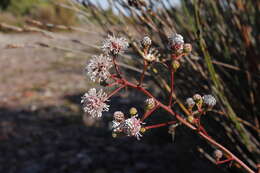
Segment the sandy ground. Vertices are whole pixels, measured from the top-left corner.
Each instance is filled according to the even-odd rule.
[[[55,34],[55,38],[49,38],[41,34],[0,34],[0,67],[1,71],[0,80],[0,105],[3,106],[3,105],[15,107],[20,106],[36,106],[35,103],[42,101],[42,105],[51,104],[59,104],[60,98],[64,95],[68,95],[77,92],[82,92],[88,88],[84,74],[84,67],[88,58],[92,55],[90,53],[93,48],[78,42],[76,44],[76,40],[87,40],[89,44],[94,45],[99,43],[99,37],[94,34],[62,33],[64,34]]]

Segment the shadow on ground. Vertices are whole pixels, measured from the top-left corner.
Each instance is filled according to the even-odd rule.
[[[1,122],[0,126],[1,130],[0,155],[0,172],[11,173],[62,173],[66,172],[71,173],[131,173],[142,172],[147,173],[170,172],[190,172],[194,173],[209,172],[215,173],[226,172],[221,168],[217,169],[217,167],[195,152],[196,145],[201,144],[201,140],[192,140],[181,133],[175,137],[177,138],[174,144],[169,140],[171,139],[168,135],[157,137],[150,137],[161,133],[157,132],[149,132],[145,134],[141,141],[131,138],[112,138],[111,133],[105,124],[99,127],[87,127],[83,125],[81,118],[82,113],[71,112],[66,106],[54,107],[45,107],[34,111],[18,110],[10,110],[4,107],[0,108],[0,114]],[[65,97],[66,100],[79,104],[81,93]],[[111,102],[119,105],[120,98],[114,98]]]

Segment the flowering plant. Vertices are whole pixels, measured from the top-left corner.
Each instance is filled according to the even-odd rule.
[[[227,149],[209,136],[200,121],[203,116],[215,106],[216,100],[214,96],[210,95],[201,96],[200,94],[196,94],[191,97],[186,99],[186,105],[182,114],[177,113],[173,108],[175,91],[174,88],[174,76],[181,64],[182,57],[188,54],[192,51],[192,47],[190,43],[185,43],[183,37],[179,34],[175,33],[168,38],[168,46],[170,54],[169,58],[162,58],[158,56],[158,52],[152,46],[152,40],[146,35],[140,42],[140,48],[143,61],[143,66],[142,73],[138,82],[136,83],[130,81],[125,78],[120,70],[118,63],[119,55],[123,53],[129,46],[128,40],[120,36],[119,38],[109,35],[101,47],[103,54],[92,58],[86,68],[87,74],[93,82],[97,81],[105,87],[108,88],[116,86],[117,88],[109,94],[106,94],[102,89],[98,91],[94,88],[90,89],[82,98],[84,110],[88,115],[94,118],[102,116],[102,111],[109,111],[109,106],[107,103],[111,97],[118,93],[121,89],[129,87],[141,92],[147,96],[147,99],[144,101],[145,105],[145,113],[139,117],[139,115],[136,108],[130,108],[130,117],[126,117],[124,113],[120,111],[114,112],[112,124],[112,136],[115,137],[119,135],[123,135],[136,137],[139,140],[147,130],[148,130],[165,126],[169,126],[169,133],[175,133],[175,130],[178,126],[183,125],[189,128],[213,145],[217,149],[214,153],[216,164],[220,164],[234,161],[241,165],[246,170],[249,172],[254,172],[242,161]],[[170,80],[170,91],[167,105],[165,104],[154,96],[149,90],[143,87],[144,77],[148,67],[155,63],[159,63],[166,67],[169,72]],[[144,121],[158,109],[164,109],[174,120],[163,123],[155,124],[147,126]],[[226,159],[221,160],[225,155]]]

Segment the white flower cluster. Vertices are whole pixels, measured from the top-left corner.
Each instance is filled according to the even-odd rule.
[[[101,117],[103,111],[108,111],[109,109],[109,104],[108,106],[105,102],[107,99],[107,94],[101,89],[97,92],[98,91],[94,88],[93,88],[89,90],[87,94],[86,92],[82,98],[81,103],[82,103],[84,108],[84,112],[88,113],[88,114],[94,118],[99,117]]]
[[[201,98],[203,99],[203,103],[210,108],[213,108],[216,104],[216,99],[211,95],[205,95]]]
[[[128,136],[133,136],[137,138],[139,140],[142,136],[140,132],[142,125],[141,127],[142,123],[141,120],[137,118],[137,115],[127,119],[122,118],[122,115],[120,119],[117,119],[116,116],[118,117],[118,115],[117,115],[119,111],[118,111],[114,113],[114,120],[112,122],[112,126],[113,132],[118,133],[123,133],[127,135]]]
[[[123,37],[117,37],[109,35],[108,34],[108,38],[103,41],[103,44],[101,48],[105,53],[109,54],[116,55],[128,48],[129,44],[125,38]]]
[[[152,43],[152,39],[151,41],[150,37],[146,36],[141,40],[141,46],[145,48],[150,46]]]
[[[87,74],[88,74],[91,80],[95,82],[95,81],[102,82],[100,81],[105,81],[110,75],[109,69],[112,67],[112,61],[110,57],[102,54],[98,56],[94,55],[92,59],[91,59],[86,67]]]
[[[179,34],[175,33],[170,37],[168,38],[169,40],[169,48],[175,50],[177,52],[181,52],[183,51],[183,47],[184,43],[183,36]]]
[[[118,38],[108,35],[108,38],[104,40],[102,47],[101,47],[105,54],[102,54],[98,56],[93,56],[90,60],[85,69],[86,69],[87,74],[93,82],[99,81],[98,82],[106,81],[110,76],[111,75],[109,71],[112,66],[113,66],[112,61],[112,60],[109,55],[111,55],[109,54],[115,55],[124,50],[128,47],[128,43],[126,39],[122,37]],[[91,88],[82,98],[81,102],[83,105],[85,113],[86,112],[91,116],[95,118],[96,117],[101,117],[103,111],[108,111],[110,106],[105,103],[105,102],[107,98],[107,94],[101,89],[101,90],[97,92],[95,88]]]
[[[203,106],[208,110],[212,109],[216,104],[216,98],[215,100],[214,96],[210,95],[205,95],[202,97],[201,95],[197,94],[196,94],[192,97],[194,98],[190,98],[186,99],[186,103],[188,107],[188,108],[192,109],[195,105],[196,104],[201,108]]]

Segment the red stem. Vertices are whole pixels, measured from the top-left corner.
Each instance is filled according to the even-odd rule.
[[[147,70],[148,65],[146,61],[144,59],[144,65],[143,70],[141,76],[140,81],[138,85],[139,86],[141,86],[143,82],[146,70]]]
[[[233,158],[228,158],[228,159],[220,161],[216,161],[217,166],[218,165],[226,163],[234,160]]]
[[[158,105],[155,105],[154,107],[146,112],[142,118],[141,121],[143,121],[153,113],[158,107]]]
[[[146,128],[144,129],[149,129],[161,127],[173,124],[176,124],[176,121],[169,121],[169,122],[157,124],[144,127]]]
[[[174,72],[172,68],[173,67],[169,67],[170,69],[171,77],[170,81],[171,79],[171,88],[169,98],[169,106],[173,105],[172,104],[173,96],[172,95],[174,91]]]
[[[116,60],[116,56],[113,56],[112,60],[117,74],[119,78],[120,77],[121,79],[121,74],[118,66]]]
[[[118,92],[123,88],[126,86],[123,85],[121,86],[110,93],[107,97],[107,99],[108,99],[114,95]]]
[[[165,105],[160,102],[148,91],[147,90],[132,83],[123,79],[121,80],[124,82],[125,86],[128,86],[136,89],[142,92],[148,96],[155,99],[159,106],[168,112],[172,115],[176,117],[176,119],[186,126],[193,130],[197,130],[197,128],[192,125],[193,124],[188,123],[185,119],[175,112],[168,106]],[[242,161],[231,152],[223,146],[202,132],[201,131],[197,131],[198,135],[199,135],[214,146],[220,149],[230,156],[232,158],[246,170],[250,173],[254,173],[254,171],[250,168]]]

